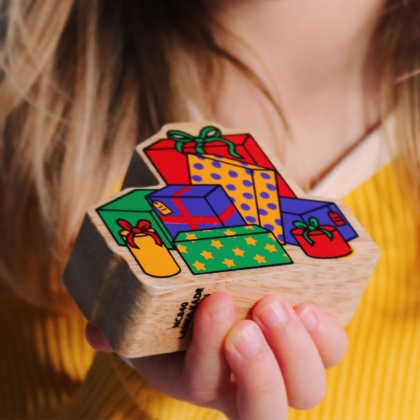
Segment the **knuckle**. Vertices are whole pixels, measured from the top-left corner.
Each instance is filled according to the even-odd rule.
[[[253,397],[258,400],[264,400],[269,399],[280,394],[281,390],[280,386],[279,381],[269,381],[271,382],[267,382],[256,385],[252,392]]]
[[[209,387],[205,385],[194,385],[190,384],[186,390],[188,401],[197,404],[208,404],[216,401],[221,398],[221,390],[217,389],[218,388]]]

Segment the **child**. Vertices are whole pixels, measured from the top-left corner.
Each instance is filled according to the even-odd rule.
[[[381,248],[383,258],[349,329],[349,351],[342,365],[328,373],[328,395],[318,407],[306,412],[290,411],[290,418],[343,419],[418,418],[420,322],[417,277],[418,268],[417,203],[412,191],[418,191],[419,171],[419,35],[420,5],[417,1],[389,0],[275,0],[125,0],[0,0],[0,256],[1,300],[0,415],[5,418],[117,418],[206,419],[227,417],[246,419],[286,418],[288,405],[305,410],[319,403],[325,391],[324,369],[339,363],[346,346],[345,332],[310,302],[293,308],[279,296],[268,296],[255,306],[252,320],[234,323],[231,297],[218,293],[205,300],[196,314],[194,340],[187,352],[133,360],[132,368],[110,350],[95,327],[88,325],[86,333],[91,345],[103,352],[95,353],[84,340],[85,323],[60,283],[61,274],[86,209],[115,190],[122,179],[135,145],[158,130],[165,122],[210,119],[228,127],[249,128],[261,135],[303,189],[343,198]],[[392,147],[385,148],[385,132]]]

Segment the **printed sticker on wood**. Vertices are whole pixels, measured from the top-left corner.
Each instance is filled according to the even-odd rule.
[[[129,358],[178,351],[186,348],[190,339],[193,317],[200,301],[214,292],[227,291],[233,296],[238,320],[246,318],[257,301],[270,294],[279,293],[295,305],[305,301],[313,301],[341,324],[346,325],[351,319],[379,256],[376,246],[355,218],[343,204],[334,200],[306,196],[287,176],[283,168],[255,135],[246,131],[225,129],[213,123],[184,123],[164,126],[160,132],[137,147],[126,176],[123,191],[88,210],[64,274],[65,285],[87,319],[101,329],[106,339],[117,352]]]

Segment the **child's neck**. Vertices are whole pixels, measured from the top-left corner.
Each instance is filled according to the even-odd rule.
[[[227,125],[254,129],[268,140],[289,168],[293,166],[293,174],[302,185],[309,185],[335,160],[357,141],[378,118],[366,74],[366,59],[370,39],[385,0],[224,0],[221,15],[222,22],[241,42],[223,36],[224,45],[260,76],[282,108],[295,139],[283,151],[279,146],[279,139],[284,139],[284,131],[276,114],[270,106],[242,77],[238,77],[233,69],[227,69],[228,82],[220,103],[220,120]],[[311,165],[306,164],[310,156]]]

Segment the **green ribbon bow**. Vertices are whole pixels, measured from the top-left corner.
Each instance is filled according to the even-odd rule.
[[[221,131],[217,128],[213,126],[207,126],[202,129],[197,137],[193,136],[188,133],[178,130],[169,130],[167,133],[168,138],[176,142],[175,148],[178,152],[183,153],[185,145],[191,142],[195,142],[195,150],[198,154],[202,154],[206,153],[204,149],[205,144],[217,141],[221,141],[227,144],[230,155],[237,158],[241,158],[243,157],[236,152],[234,143],[228,140],[223,138]]]
[[[327,235],[327,237],[331,240],[333,240],[333,234],[329,231],[328,230],[321,227],[320,227],[318,219],[314,217],[310,217],[309,220],[309,224],[304,223],[300,221],[294,221],[293,224],[295,227],[303,230],[303,236],[308,243],[312,246],[315,242],[309,237],[310,233],[315,231],[319,231]]]

